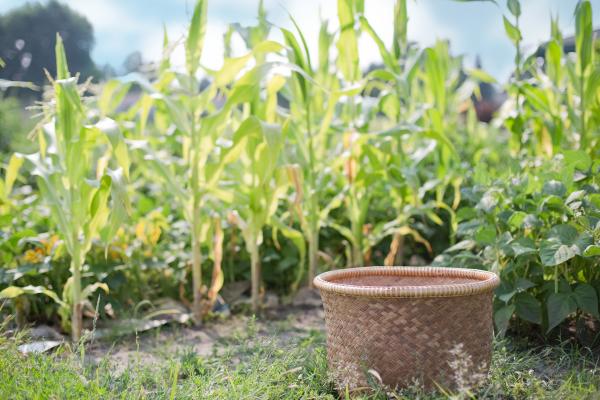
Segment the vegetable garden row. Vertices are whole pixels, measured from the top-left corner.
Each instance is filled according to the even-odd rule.
[[[186,38],[177,41],[164,34],[163,57],[151,75],[134,74],[104,83],[78,82],[76,71],[70,71],[59,35],[56,41],[56,73],[39,108],[39,122],[32,134],[39,152],[8,156],[0,186],[0,297],[9,299],[19,321],[56,321],[76,339],[81,336],[84,315],[105,318],[128,313],[143,301],[169,297],[188,302],[196,323],[209,315],[224,283],[250,279],[253,311],[258,311],[266,288],[288,298],[321,271],[349,266],[419,264],[487,269],[498,273],[503,281],[495,296],[495,328],[503,334],[510,326],[547,335],[569,317],[574,321],[597,317],[600,282],[600,84],[599,44],[593,35],[591,2],[580,1],[575,10],[575,53],[565,54],[557,19],[552,21],[543,59],[523,50],[519,0],[498,5],[498,14],[515,49],[514,73],[505,87],[508,98],[489,124],[478,121],[474,105],[481,97],[480,85],[496,83],[483,69],[467,68],[445,40],[423,50],[407,39],[407,1],[398,0],[394,7],[394,34],[389,46],[364,16],[364,0],[338,0],[338,22],[322,21],[317,43],[308,43],[293,17],[293,31],[271,25],[261,4],[256,26],[231,25],[224,37],[225,57],[221,70],[209,70],[200,64],[207,21],[207,1],[197,1]],[[379,50],[380,62],[368,71],[361,70],[358,38],[365,37]],[[185,68],[172,68],[170,58],[175,46],[185,47]],[[248,51],[232,55],[233,36],[241,37]],[[128,107],[122,99],[134,95],[137,101]],[[278,29],[283,41],[272,39]]]

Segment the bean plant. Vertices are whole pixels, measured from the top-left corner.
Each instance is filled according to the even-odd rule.
[[[505,172],[494,176],[483,171],[484,167],[476,168],[473,176],[474,184],[463,189],[461,206],[457,212],[457,234],[461,240],[435,259],[435,265],[459,265],[490,269],[500,274],[503,283],[496,292],[495,321],[498,329],[503,335],[512,324],[518,328],[530,324],[541,328],[541,334],[549,334],[570,316],[575,315],[578,335],[588,315],[598,318],[598,300],[599,278],[596,272],[599,261],[599,192],[597,152],[598,121],[590,115],[590,110],[596,110],[600,103],[598,96],[600,69],[594,61],[591,6],[588,1],[581,1],[576,8],[575,58],[564,54],[562,37],[556,19],[552,19],[550,29],[553,38],[546,44],[543,63],[536,62],[536,56],[524,56],[519,47],[521,36],[519,25],[520,5],[518,1],[508,1],[507,6],[514,23],[504,17],[506,33],[516,47],[516,69],[508,87],[511,97],[499,117],[511,133],[512,150],[523,156],[506,164]],[[522,80],[520,74],[530,74],[535,80]]]

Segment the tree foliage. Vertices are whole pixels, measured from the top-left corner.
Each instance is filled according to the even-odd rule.
[[[74,11],[67,5],[62,4],[55,0],[51,0],[47,4],[28,3],[0,16],[0,56],[5,64],[4,68],[0,68],[0,79],[32,82],[41,86],[46,80],[43,69],[47,69],[51,76],[56,76],[54,48],[56,32],[60,34],[64,41],[65,50],[71,67],[74,71],[78,71],[84,79],[96,73],[96,68],[90,54],[94,44],[94,35],[91,23],[83,16]]]

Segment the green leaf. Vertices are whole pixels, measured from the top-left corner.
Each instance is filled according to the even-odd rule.
[[[361,26],[362,30],[367,32],[373,40],[378,48],[381,57],[386,67],[391,70],[399,72],[399,63],[394,60],[394,59],[387,49],[384,43],[364,16],[360,16],[359,19]]]
[[[123,84],[119,81],[114,79],[107,82],[103,85],[102,92],[98,99],[98,107],[102,116],[106,116],[113,113],[121,103],[125,96],[129,91],[131,84]]]
[[[66,79],[70,77],[70,73],[69,73],[67,61],[61,36],[57,32],[56,36],[55,55],[56,59],[56,63],[57,79],[62,80]]]
[[[457,154],[456,150],[453,144],[450,140],[447,135],[439,131],[429,130],[427,130],[422,132],[423,135],[431,138],[434,139],[442,144],[448,148],[453,156],[456,156]]]
[[[515,287],[519,292],[524,291],[530,288],[535,287],[535,284],[529,280],[525,278],[519,278],[518,277],[515,283]]]
[[[96,189],[90,204],[89,212],[81,211],[83,215],[89,216],[89,220],[84,226],[84,240],[83,253],[87,252],[91,248],[92,240],[99,234],[101,229],[105,226],[109,216],[110,210],[108,202],[112,181],[108,175],[104,175],[101,179],[99,188]]]
[[[448,253],[473,249],[476,245],[476,242],[472,240],[463,240],[448,248],[443,252]]]
[[[329,66],[330,60],[329,60],[331,44],[333,40],[333,36],[328,30],[328,25],[327,21],[321,21],[321,27],[319,33],[318,51],[319,69],[322,74],[327,74],[329,70]]]
[[[212,187],[217,185],[223,171],[227,165],[233,162],[238,159],[240,155],[243,151],[245,147],[247,142],[247,138],[236,134],[236,141],[229,147],[221,150],[221,155],[215,169],[210,172],[211,173],[206,172],[207,176],[207,180],[206,187]]]
[[[497,310],[494,314],[494,320],[496,327],[498,335],[502,337],[505,333],[508,327],[511,318],[515,311],[515,305],[511,304],[511,305],[504,306]]]
[[[518,0],[507,0],[507,6],[509,10],[513,16],[518,17],[521,15],[521,9],[520,4]]]
[[[572,203],[581,201],[585,196],[587,192],[584,190],[580,190],[570,193],[569,195],[565,201],[565,204],[569,205]]]
[[[218,87],[226,86],[231,83],[248,63],[251,58],[252,53],[248,53],[242,56],[233,58],[228,58],[224,60],[221,69],[214,74],[214,85]]]
[[[186,66],[189,75],[193,76],[196,74],[202,53],[204,37],[205,36],[207,16],[207,0],[198,0],[196,3],[190,26],[185,44]]]
[[[600,256],[600,246],[598,245],[591,245],[587,246],[583,253],[584,256],[589,257]]]
[[[578,3],[575,11],[576,33],[576,50],[578,58],[579,71],[582,76],[587,67],[591,62],[593,55],[592,49],[593,45],[592,11],[590,2],[587,0],[583,0]]]
[[[555,180],[551,180],[544,183],[542,191],[545,194],[550,195],[554,195],[558,197],[563,197],[566,193],[567,190],[565,186],[562,182]]]
[[[546,60],[547,70],[549,76],[554,82],[559,82],[561,78],[561,73],[562,67],[561,62],[563,54],[563,50],[557,40],[553,40],[548,43],[545,56]]]
[[[592,315],[598,318],[600,317],[598,313],[598,297],[595,289],[591,285],[583,283],[578,284],[573,293],[574,298],[578,305],[579,309]]]
[[[312,70],[307,63],[301,50],[299,44],[296,39],[292,32],[286,29],[281,28],[285,41],[287,45],[290,49],[289,53],[288,58],[301,69],[307,73],[312,74]],[[303,75],[298,73],[294,73],[294,75],[298,81],[302,95],[302,100],[306,102],[308,99],[308,85],[307,81]]]
[[[514,25],[505,17],[503,15],[503,19],[505,31],[510,40],[516,45],[522,40],[522,38],[520,30]]]
[[[496,79],[492,76],[486,72],[480,69],[476,68],[471,68],[466,71],[472,78],[473,78],[481,82],[488,83],[497,83]]]
[[[77,82],[75,77],[62,80],[55,81],[54,87],[56,94],[55,133],[57,138],[59,154],[64,156],[68,149],[73,147],[80,132],[80,125],[83,109],[77,88]]]
[[[103,118],[93,126],[93,127],[106,136],[109,140],[115,158],[119,166],[123,171],[124,175],[128,180],[129,174],[130,160],[127,146],[118,124],[112,118]]]
[[[541,303],[532,295],[529,293],[523,292],[519,293],[515,296],[515,309],[517,316],[527,321],[537,324],[542,324],[542,312]]]
[[[119,228],[128,218],[131,213],[131,206],[122,169],[119,168],[114,170],[108,169],[107,174],[111,179],[111,195],[112,203],[110,215],[107,226],[105,228],[101,233],[102,240],[108,247],[108,244],[116,234]]]
[[[543,199],[538,208],[539,211],[546,210],[550,210],[558,212],[563,213],[565,205],[563,198],[555,195],[549,195]]]
[[[106,293],[108,294],[109,292],[109,288],[107,284],[102,282],[97,282],[86,286],[83,290],[81,294],[82,299],[86,299],[92,295],[96,290],[101,289]]]
[[[4,188],[5,196],[9,196],[12,190],[12,188],[17,177],[19,169],[20,169],[24,161],[24,159],[21,155],[17,154],[13,154],[10,158],[9,163],[6,169],[6,173],[5,177]]]
[[[54,218],[60,232],[64,235],[64,240],[70,254],[73,247],[73,238],[68,234],[71,230],[72,224],[65,208],[61,195],[58,190],[62,187],[55,187],[54,175],[57,173],[43,161],[39,153],[36,153],[25,156],[27,160],[33,164],[34,168],[32,174],[37,176],[37,183],[43,198],[50,209],[52,217]]]
[[[576,245],[568,245],[561,243],[559,239],[555,238],[549,239],[541,242],[539,253],[543,265],[548,266],[555,266],[563,263],[578,255],[578,249]]]
[[[564,150],[563,154],[564,158],[565,166],[575,168],[581,171],[586,171],[590,169],[592,164],[592,160],[590,156],[586,151],[580,150]]]
[[[495,209],[499,202],[500,196],[497,190],[491,189],[485,193],[477,204],[476,208],[485,212],[486,213],[490,213]]]
[[[496,229],[492,226],[488,226],[486,225],[477,230],[475,234],[475,239],[479,244],[486,245],[490,245],[496,242]]]
[[[91,203],[90,210],[90,214],[93,219],[97,215],[100,209],[106,206],[107,201],[110,193],[111,179],[108,175],[104,175],[100,181],[100,186],[94,195]]]
[[[358,246],[357,238],[355,238],[350,228],[344,226],[331,221],[330,221],[326,224],[336,230],[339,233],[346,239],[354,246]]]
[[[407,37],[408,17],[406,0],[396,0],[394,10],[394,34],[393,49],[395,58],[398,59],[401,57],[401,53],[406,46],[407,42]]]
[[[514,229],[518,229],[522,227],[524,221],[527,216],[528,215],[524,212],[520,211],[517,211],[512,214],[508,220],[508,224]]]
[[[338,15],[340,27],[340,33],[337,44],[338,56],[337,65],[346,81],[350,82],[354,82],[358,80],[360,72],[359,67],[358,40],[354,27],[354,0],[338,0]]]
[[[0,292],[0,299],[11,299],[26,294],[43,294],[49,297],[53,300],[60,305],[64,305],[64,304],[57,295],[54,291],[45,288],[41,286],[35,286],[29,285],[24,287],[10,286],[1,291]]]
[[[505,283],[499,288],[500,292],[497,292],[497,298],[504,302],[507,303],[518,293],[520,293],[530,288],[535,286],[535,284],[527,279],[523,278],[518,278],[513,287]]]
[[[549,232],[548,239],[543,241],[540,246],[540,257],[544,265],[549,266],[553,266],[558,265],[582,253],[582,245],[588,238],[580,236],[575,228],[567,224],[561,224],[553,227]]]
[[[530,84],[522,84],[520,88],[526,99],[529,104],[535,109],[552,116],[553,112],[547,92],[538,87],[534,86]]]
[[[598,89],[600,89],[600,65],[596,62],[594,62],[595,67],[588,76],[590,76],[585,83],[585,90],[584,99],[586,104],[594,104],[596,97],[598,93]]]
[[[456,213],[457,219],[459,222],[471,220],[477,217],[477,213],[475,209],[472,207],[460,207]]]
[[[537,249],[535,243],[531,238],[525,237],[521,237],[521,238],[514,240],[510,245],[514,253],[515,257],[537,253]]]
[[[298,24],[291,14],[288,14],[301,40],[306,58],[306,59],[308,70],[307,72],[310,72],[312,75],[312,65],[311,60],[310,53],[307,42],[303,33]]]
[[[547,301],[548,327],[547,332],[549,332],[566,319],[569,315],[577,310],[577,304],[573,297],[570,294],[558,292],[560,293],[551,293]]]
[[[290,240],[298,250],[300,257],[299,265],[298,268],[302,270],[304,268],[304,264],[306,256],[306,245],[304,237],[301,232],[289,226],[284,223],[278,218],[272,215],[270,223],[277,231],[281,231],[282,235]]]

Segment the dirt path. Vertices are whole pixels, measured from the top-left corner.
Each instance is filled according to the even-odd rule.
[[[123,336],[112,339],[96,340],[86,346],[86,357],[92,364],[107,360],[118,374],[128,367],[141,363],[147,366],[160,364],[165,360],[179,354],[193,352],[200,356],[208,356],[219,353],[223,348],[223,342],[236,336],[246,334],[251,325],[259,336],[276,338],[284,343],[288,343],[298,337],[305,336],[312,331],[324,331],[323,309],[319,307],[281,307],[269,311],[267,315],[254,319],[245,315],[234,315],[226,319],[210,321],[197,328],[176,323],[156,328],[142,333]]]

